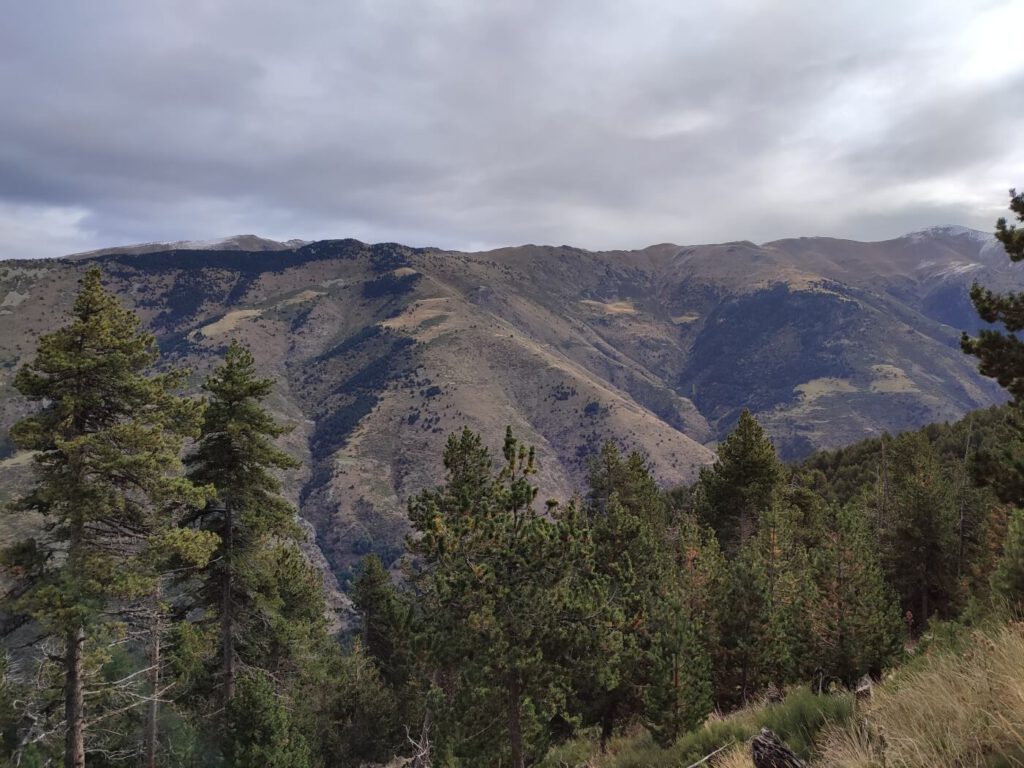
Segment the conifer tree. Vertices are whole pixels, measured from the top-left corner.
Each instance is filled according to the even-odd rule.
[[[693,615],[685,594],[679,589],[676,594],[665,595],[653,608],[651,620],[658,627],[651,639],[648,654],[651,682],[644,690],[645,702],[644,721],[656,741],[663,747],[668,747],[686,732],[700,726],[712,709],[712,675],[710,654],[701,631],[699,619]]]
[[[570,670],[567,661],[593,607],[588,598],[588,575],[592,570],[592,552],[588,538],[577,529],[575,509],[553,510],[550,519],[534,507],[537,489],[529,480],[536,470],[533,451],[525,448],[507,430],[503,452],[505,464],[497,475],[492,475],[489,455],[478,436],[467,430],[450,437],[444,454],[447,484],[419,495],[410,502],[410,520],[417,536],[409,540],[410,551],[420,558],[422,568],[414,584],[422,596],[425,651],[432,678],[442,683],[437,692],[446,705],[439,718],[440,748],[454,759],[469,756],[474,764],[508,765],[521,768],[544,752],[546,723],[563,707]]]
[[[589,464],[589,492],[584,509],[584,521],[594,545],[595,570],[607,595],[607,631],[595,638],[597,645],[589,655],[592,662],[585,670],[576,695],[585,703],[584,712],[586,718],[601,725],[601,748],[604,752],[617,721],[638,716],[645,707],[645,690],[651,682],[650,647],[659,628],[651,610],[669,578],[665,534],[666,504],[643,458],[637,452],[624,457],[614,443],[607,441]]]
[[[718,449],[718,459],[712,467],[702,469],[698,480],[696,506],[700,521],[712,527],[724,552],[731,557],[754,535],[760,515],[770,507],[783,478],[783,471],[772,443],[749,411],[744,409],[735,428]]]
[[[801,542],[797,522],[799,513],[790,504],[776,503],[764,514],[751,547],[753,574],[762,591],[766,615],[762,630],[761,666],[769,681],[779,686],[809,671],[812,630],[810,618],[812,607],[818,603],[817,587],[814,582],[808,551]]]
[[[297,546],[303,535],[292,506],[279,495],[281,486],[274,471],[296,468],[297,462],[274,445],[274,439],[288,432],[267,411],[262,403],[272,390],[272,380],[257,376],[253,355],[238,342],[231,342],[222,364],[202,384],[209,397],[196,450],[185,459],[192,481],[213,486],[217,501],[196,511],[193,523],[216,534],[221,544],[202,575],[197,604],[218,624],[212,690],[213,704],[224,711],[233,734],[247,733],[242,726],[229,720],[245,709],[231,706],[240,667],[273,673],[278,695],[287,695],[288,682],[298,675],[303,655],[311,653],[325,631],[322,581],[316,569],[308,563]],[[263,677],[253,684],[262,692]]]
[[[652,638],[648,649],[649,683],[645,693],[644,721],[656,741],[667,747],[685,732],[698,726],[711,711],[714,697],[714,661],[719,648],[725,586],[725,564],[713,534],[701,528],[690,515],[681,515],[672,521],[665,533],[668,545],[669,563],[651,608]]]
[[[815,552],[815,580],[820,601],[813,609],[812,625],[816,630],[814,658],[819,667],[822,678],[837,679],[850,687],[866,673],[877,675],[897,657],[902,647],[904,629],[896,594],[884,579],[868,517],[863,510],[851,505],[829,509],[827,527]]]
[[[733,671],[733,693],[743,700],[764,685],[771,683],[780,688],[807,670],[811,660],[811,610],[817,599],[808,553],[801,543],[795,523],[798,513],[784,502],[778,501],[761,514],[756,534],[748,540],[729,566],[730,586],[727,611],[723,623],[722,641],[726,655],[727,668]]]
[[[899,594],[902,610],[911,614],[915,628],[921,629],[933,613],[948,614],[955,593],[957,560],[956,516],[953,488],[937,457],[933,446],[920,433],[907,433],[894,439],[891,448],[891,499],[886,518],[880,520],[879,538],[882,561],[889,581]]]
[[[102,643],[117,620],[115,607],[149,595],[155,583],[150,547],[159,533],[166,545],[174,542],[167,530],[168,516],[185,504],[202,505],[204,493],[179,475],[182,438],[196,434],[201,404],[174,395],[184,379],[181,371],[151,372],[159,354],[153,335],[140,330],[138,318],[103,289],[99,268],[90,268],[84,277],[67,326],[40,338],[36,358],[19,371],[13,384],[40,409],[15,424],[10,436],[19,448],[35,451],[36,485],[18,506],[40,512],[47,522],[48,535],[16,548],[15,561],[32,578],[14,608],[28,613],[44,630],[61,638],[65,732],[64,764],[69,768],[82,768],[86,758],[86,677],[90,648]]]
[[[1019,335],[1024,328],[1024,293],[997,293],[974,283],[971,290],[971,299],[982,320],[989,323],[1002,325],[1002,329],[981,329],[975,338],[964,333],[961,342],[963,350],[979,359],[979,372],[995,379],[1013,398],[1009,415],[1004,425],[1005,437],[998,451],[997,460],[983,463],[981,467],[982,479],[993,487],[1001,500],[1020,508],[1024,503],[1024,344]],[[1012,514],[1007,530],[1003,553],[992,576],[992,585],[996,596],[1015,604],[1020,600],[1024,557],[1024,528],[1018,511]],[[996,223],[996,237],[1003,245],[1012,263],[1024,260],[1024,230],[1001,217]],[[1024,222],[1024,194],[1011,189],[1009,209],[1018,222]]]
[[[228,727],[225,737],[225,753],[228,768],[310,768],[314,765],[308,743],[302,733],[294,726],[290,712],[280,698],[271,679],[262,671],[251,671],[239,676],[236,681],[236,694],[228,704]]]
[[[322,649],[304,664],[291,698],[292,724],[300,733],[305,734],[317,763],[329,768],[357,768],[363,765],[384,763],[408,747],[407,732],[401,724],[412,722],[408,712],[401,711],[399,697],[409,694],[404,690],[398,694],[384,682],[374,662],[357,641],[351,650],[344,651],[333,638],[327,638]]]
[[[994,595],[1005,603],[1018,616],[1024,608],[1024,511],[1017,509],[1012,512],[1007,529],[1003,552],[998,562],[992,577]]]
[[[411,670],[410,649],[407,642],[412,631],[409,607],[398,593],[388,573],[384,568],[379,556],[371,553],[362,560],[359,574],[354,582],[351,594],[354,606],[361,618],[363,648],[376,664],[384,680],[393,687],[400,687],[406,682]]]
[[[721,688],[719,684],[724,660],[722,634],[726,616],[734,609],[728,601],[729,573],[725,559],[712,532],[697,523],[692,514],[679,514],[673,519],[667,532],[670,556],[669,572],[658,599],[665,604],[677,604],[681,606],[676,622],[683,621],[696,633],[699,648],[689,647],[688,653],[699,660],[706,654],[711,663],[712,699],[718,701]],[[665,623],[674,638],[690,639],[678,630]],[[695,707],[692,702],[688,711],[694,711]],[[655,715],[648,713],[648,721]],[[664,677],[657,684],[665,682]]]
[[[1016,335],[1024,329],[1024,295],[1017,293],[996,293],[975,283],[971,290],[971,300],[983,321],[1002,325],[1003,330],[981,329],[975,338],[964,333],[961,343],[964,351],[978,358],[980,373],[994,379],[1010,393],[1018,407],[1024,402],[1024,342]],[[1024,230],[1008,224],[1005,218],[1000,218],[996,225],[996,237],[1003,245],[1011,261],[1018,262],[1024,259]],[[1024,195],[1010,190],[1010,209],[1019,222],[1024,222]]]

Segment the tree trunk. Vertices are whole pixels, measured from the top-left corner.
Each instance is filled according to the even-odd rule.
[[[226,714],[226,710],[235,693],[235,657],[233,637],[233,598],[232,594],[233,552],[233,520],[230,508],[226,507],[224,513],[224,556],[221,604],[221,638],[223,699],[222,703]]]
[[[957,572],[957,585],[959,586],[962,575],[965,547],[965,520],[968,484],[969,480],[969,461],[973,422],[968,420],[968,432],[963,460],[961,468],[961,476],[959,494],[958,537]]]
[[[521,695],[518,681],[514,681],[509,685],[508,698],[508,720],[511,754],[511,768],[525,768],[525,760],[522,735],[521,710]]]
[[[432,750],[430,740],[430,733],[433,718],[432,711],[428,706],[424,713],[423,722],[419,741],[415,744],[416,750],[412,761],[411,768],[431,768],[432,764]]]
[[[161,589],[158,581],[154,596],[153,615],[150,630],[150,636],[149,659],[150,671],[148,675],[150,697],[148,705],[144,736],[144,768],[156,768],[156,761],[158,737],[159,699],[161,652],[161,635],[162,627],[160,609]]]
[[[65,719],[67,730],[65,744],[65,768],[85,768],[84,728],[83,660],[85,640],[85,631],[83,627],[77,627],[67,632],[65,658]]]
[[[601,723],[600,746],[600,754],[607,754],[608,744],[613,736],[615,717],[616,703],[612,702],[605,710],[602,715]]]
[[[432,710],[429,706],[425,709],[419,742],[414,744],[416,750],[412,761],[411,768],[431,768],[432,762],[432,746],[430,740],[430,733],[432,728],[433,714]],[[439,671],[435,669],[430,676],[432,686],[439,686],[441,677]]]

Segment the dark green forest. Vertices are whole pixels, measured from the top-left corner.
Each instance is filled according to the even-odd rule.
[[[14,385],[35,408],[10,433],[16,447],[36,452],[34,485],[6,513],[35,521],[35,534],[3,552],[0,679],[0,764],[24,766],[352,767],[405,756],[412,766],[525,768],[581,732],[596,733],[602,749],[619,733],[641,729],[666,750],[688,738],[710,715],[801,687],[822,698],[899,665],[927,632],[952,620],[968,625],[1020,615],[1024,593],[1024,431],[1022,417],[1024,300],[975,287],[971,298],[990,328],[963,340],[964,349],[1015,398],[1005,407],[973,413],[961,421],[875,439],[785,465],[757,421],[746,411],[692,487],[660,489],[644,456],[605,443],[591,460],[584,494],[569,499],[537,499],[535,452],[508,431],[499,454],[485,447],[494,436],[465,431],[449,436],[437,485],[409,499],[405,557],[389,572],[374,554],[365,558],[350,588],[359,623],[339,633],[330,629],[320,573],[303,557],[296,511],[281,496],[280,475],[297,466],[274,442],[287,431],[263,406],[274,384],[258,375],[251,353],[232,343],[196,398],[182,396],[186,373],[161,364],[155,339],[104,287],[95,268],[85,276],[67,326],[39,338],[36,359],[19,371]],[[1024,258],[1024,236],[1001,221],[996,232],[1013,260]],[[1024,198],[1015,194],[1010,208],[1024,221]]]

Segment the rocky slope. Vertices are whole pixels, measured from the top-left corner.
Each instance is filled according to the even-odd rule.
[[[4,432],[25,407],[9,384],[18,364],[33,353],[35,336],[60,324],[85,267],[99,262],[111,286],[150,323],[168,357],[191,366],[196,384],[231,337],[251,345],[266,372],[279,382],[272,407],[295,426],[287,444],[305,466],[288,484],[334,570],[343,576],[360,555],[375,550],[391,560],[401,548],[406,497],[441,477],[440,456],[446,434],[465,425],[480,431],[497,447],[506,424],[539,449],[541,494],[566,498],[578,488],[586,457],[607,437],[646,452],[666,485],[691,480],[745,406],[756,412],[786,457],[936,421],[1000,401],[1001,393],[958,351],[958,334],[978,326],[965,292],[973,280],[1009,289],[1023,283],[990,236],[958,228],[943,228],[873,243],[814,238],[683,247],[665,244],[633,252],[591,252],[569,247],[525,246],[480,253],[461,253],[348,240],[276,243],[247,235],[213,243],[150,244],[53,260],[0,262],[0,429]],[[0,474],[7,489],[26,473],[25,458],[0,439]]]

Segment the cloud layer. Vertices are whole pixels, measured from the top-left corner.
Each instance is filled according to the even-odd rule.
[[[87,3],[37,0],[9,5],[0,33],[0,258],[46,256],[129,242],[210,238],[244,231],[277,238],[351,237],[470,249],[529,242],[608,248],[821,234],[872,240],[935,224],[957,223],[987,229],[1004,208],[1006,188],[1024,184],[1024,52],[1016,33],[1024,27],[1024,4],[983,0],[721,0],[715,3],[593,0],[274,1],[270,0],[91,0]]]

